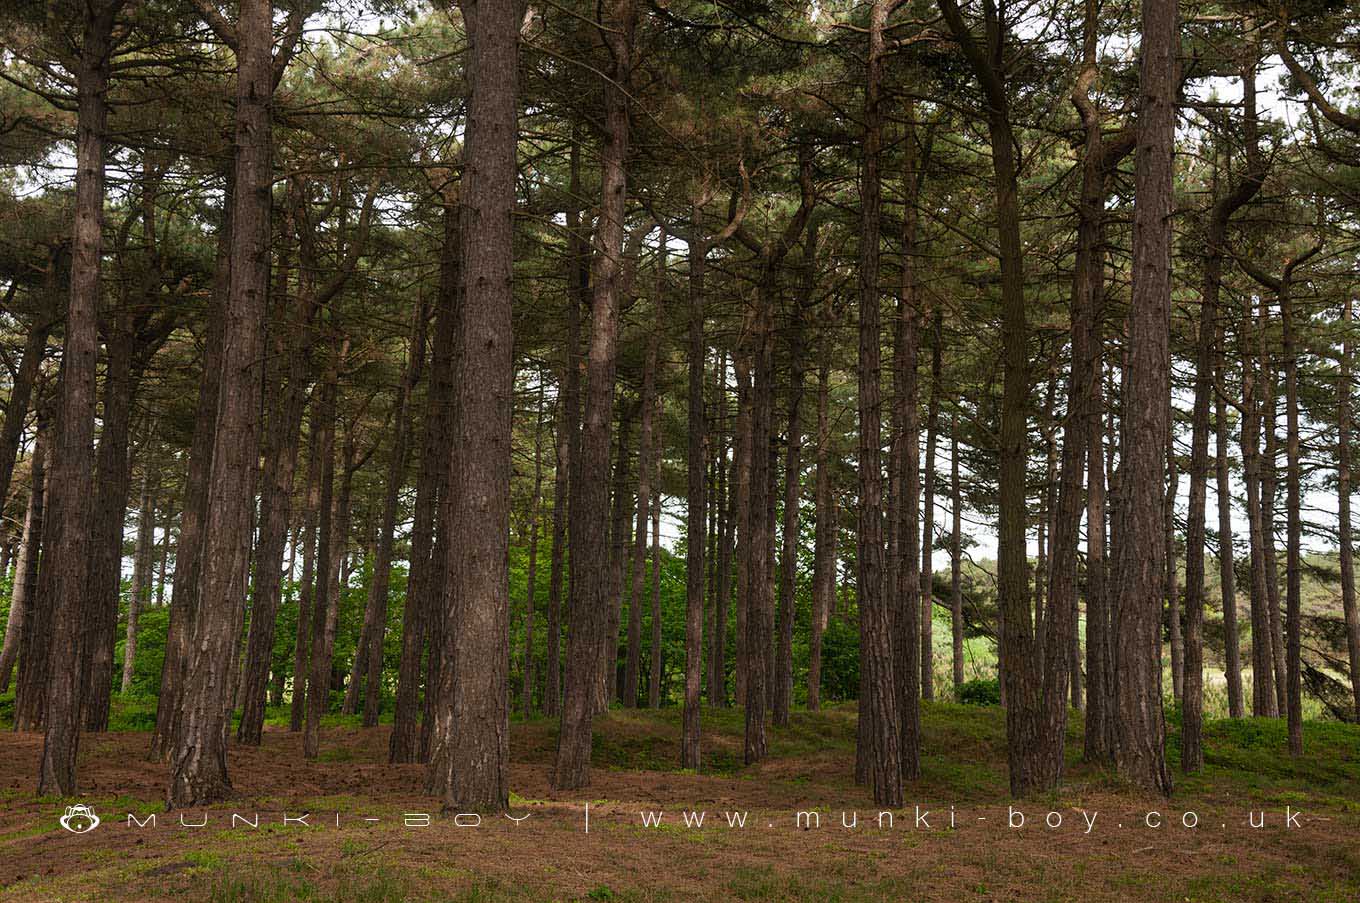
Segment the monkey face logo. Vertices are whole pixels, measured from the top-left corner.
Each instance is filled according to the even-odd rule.
[[[94,830],[101,821],[89,806],[82,804],[77,804],[67,808],[64,815],[59,820],[62,827],[71,833],[82,834]]]

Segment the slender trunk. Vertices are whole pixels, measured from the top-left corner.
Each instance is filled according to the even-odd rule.
[[[623,405],[616,440],[616,456],[613,471],[613,478],[610,538],[610,571],[609,608],[605,627],[604,656],[596,689],[597,712],[605,712],[616,697],[619,637],[622,615],[622,601],[627,589],[625,585],[625,564],[631,557],[629,548],[631,515],[633,502],[630,480],[631,430],[639,409],[638,401]]]
[[[563,710],[552,786],[560,790],[579,789],[589,784],[594,711],[593,689],[605,660],[604,631],[608,621],[609,548],[598,540],[607,535],[609,451],[617,352],[619,285],[627,185],[626,170],[630,133],[627,86],[632,66],[633,36],[638,14],[632,0],[611,0],[602,8],[601,37],[611,50],[612,69],[604,86],[604,145],[601,151],[601,203],[592,273],[592,319],[583,432],[576,479],[571,483],[569,636]]]
[[[304,757],[312,760],[318,755],[320,720],[329,707],[331,656],[339,604],[339,575],[346,537],[337,529],[341,520],[336,502],[335,443],[339,362],[344,353],[332,348],[332,359],[328,367],[317,410],[320,432],[318,457],[320,490],[318,508],[318,547],[315,571],[315,592],[309,628],[309,647],[305,695],[303,738]]]
[[[709,689],[709,703],[722,708],[727,705],[726,663],[727,621],[731,599],[733,546],[736,517],[735,468],[729,462],[728,436],[724,435],[720,440],[716,458],[717,476],[717,496],[713,503],[718,507],[717,518],[718,526],[713,635],[711,639],[712,656]],[[727,420],[727,357],[724,353],[719,360],[717,394],[718,417],[724,424]]]
[[[1165,595],[1170,649],[1173,698],[1178,705],[1183,698],[1183,643],[1180,599],[1176,555],[1175,507],[1179,483],[1179,469],[1174,447],[1174,428],[1169,428],[1166,443],[1167,487],[1163,510],[1163,540],[1165,547]],[[1160,659],[1160,629],[1158,635]]]
[[[1337,418],[1338,542],[1343,608],[1346,629],[1350,676],[1357,720],[1360,720],[1360,607],[1356,601],[1351,512],[1351,453],[1350,434],[1352,427],[1352,342],[1353,304],[1349,298],[1343,301],[1341,320],[1343,327],[1336,392]],[[0,680],[4,671],[0,669]]]
[[[700,766],[700,702],[703,638],[704,587],[703,583],[706,546],[707,491],[704,468],[708,437],[704,401],[704,380],[706,361],[704,276],[708,246],[704,236],[701,207],[692,206],[689,266],[688,370],[688,428],[687,473],[685,688],[682,717],[681,767],[698,770]]]
[[[70,292],[67,308],[59,404],[52,455],[51,501],[57,527],[45,559],[51,562],[50,597],[35,602],[51,611],[49,667],[45,683],[44,717],[45,733],[37,793],[75,796],[81,701],[85,693],[79,664],[90,638],[90,611],[80,610],[87,593],[93,509],[95,391],[105,175],[105,134],[108,111],[106,99],[113,49],[112,32],[121,1],[113,0],[84,6],[83,32],[76,65],[77,94],[76,193]]]
[[[860,611],[861,667],[859,746],[876,805],[900,806],[903,800],[901,738],[893,655],[893,613],[886,597],[884,566],[881,443],[882,404],[880,390],[881,351],[878,274],[882,200],[880,169],[882,155],[884,35],[889,6],[886,0],[874,0],[870,10],[864,104],[864,137],[862,142],[860,249],[859,253],[858,408],[859,437],[858,448],[859,488],[857,556]]]
[[[316,559],[318,540],[317,533],[323,465],[320,454],[326,436],[321,405],[322,390],[318,387],[313,401],[310,428],[307,474],[308,479],[301,537],[303,545],[303,563],[300,581],[299,606],[294,643],[293,681],[289,731],[295,733],[302,731],[306,710],[306,683],[310,653],[311,624],[314,612]]]
[[[1231,481],[1228,458],[1227,407],[1224,382],[1223,332],[1220,328],[1215,373],[1215,455],[1216,489],[1219,535],[1218,540],[1218,557],[1225,642],[1225,661],[1229,714],[1233,718],[1244,717],[1241,657],[1236,592],[1236,576],[1234,562]]]
[[[964,623],[961,578],[962,552],[962,534],[961,525],[962,499],[960,483],[959,454],[959,433],[958,412],[951,412],[950,425],[950,494],[951,516],[950,559],[952,675],[956,703],[960,700],[960,690],[964,682]]]
[[[149,483],[149,461],[144,461],[141,490],[139,494],[138,525],[134,550],[134,567],[128,602],[128,610],[120,690],[124,695],[130,691],[133,679],[138,635],[138,621],[140,610],[150,602],[152,557],[154,542],[155,513],[154,502]]]
[[[543,426],[544,376],[540,371],[538,401],[535,407],[534,458],[534,478],[528,523],[529,543],[529,558],[526,579],[523,668],[521,698],[523,716],[527,719],[533,715],[534,670],[534,634],[536,602],[540,511],[543,475],[542,448]]]
[[[14,372],[4,411],[3,425],[0,425],[0,499],[8,498],[14,468],[28,416],[32,390],[47,352],[47,344],[54,322],[51,311],[44,310],[39,313],[32,328],[28,332],[18,367]],[[50,293],[56,296],[58,266],[55,252],[50,265],[49,281]]]
[[[793,631],[796,604],[795,595],[800,542],[800,507],[802,492],[802,438],[801,404],[804,391],[805,353],[801,311],[794,310],[792,323],[786,328],[789,360],[789,383],[787,407],[787,432],[784,467],[784,500],[777,621],[777,643],[775,651],[775,675],[772,720],[776,726],[786,726],[789,722],[793,691]],[[804,298],[809,298],[811,291],[805,269]],[[815,230],[808,229],[810,247],[815,248]]]
[[[820,709],[823,640],[831,603],[830,596],[834,586],[835,552],[835,528],[830,467],[829,381],[830,377],[831,323],[824,323],[820,337],[817,394],[817,442],[815,450],[814,525],[814,558],[812,584],[812,617],[810,631],[807,705],[810,712]]]
[[[648,517],[651,505],[651,481],[654,457],[660,458],[655,449],[654,423],[656,410],[656,370],[658,365],[660,336],[663,326],[664,299],[663,294],[667,252],[666,234],[663,229],[660,235],[656,281],[653,299],[653,326],[648,338],[640,403],[641,407],[640,444],[638,463],[638,488],[634,545],[632,552],[627,652],[623,697],[623,706],[633,708],[638,705],[641,661],[642,614],[648,533]]]
[[[1278,478],[1277,389],[1275,364],[1266,351],[1265,324],[1269,317],[1269,305],[1263,297],[1258,311],[1264,325],[1259,334],[1262,381],[1265,393],[1262,408],[1262,429],[1264,433],[1264,447],[1261,465],[1261,478],[1262,537],[1266,578],[1266,594],[1276,698],[1276,716],[1284,716],[1287,711],[1287,667],[1277,565],[1276,538],[1276,522]]]
[[[662,512],[660,488],[660,456],[656,457],[653,483],[652,516],[652,538],[651,557],[652,561],[651,584],[651,650],[648,691],[650,709],[660,708],[662,669],[662,632],[660,578],[661,567],[660,525]]]
[[[1242,351],[1243,412],[1240,443],[1243,459],[1244,480],[1249,527],[1250,573],[1251,581],[1250,596],[1252,672],[1252,713],[1254,717],[1276,717],[1279,711],[1274,686],[1274,669],[1269,610],[1264,534],[1265,528],[1261,500],[1261,456],[1260,451],[1261,403],[1258,397],[1259,360],[1250,350],[1246,325],[1252,323],[1251,309],[1252,301],[1249,296],[1244,302],[1246,317],[1239,341]]]
[[[1286,557],[1286,609],[1285,614],[1288,745],[1291,756],[1298,757],[1303,754],[1301,648],[1301,570],[1302,566],[1301,477],[1298,370],[1298,354],[1294,308],[1291,287],[1292,260],[1281,279],[1277,293],[1283,330],[1283,346],[1285,373],[1286,428],[1286,500],[1287,522]]]
[[[447,201],[442,210],[443,239],[441,247],[440,273],[422,439],[421,467],[417,482],[410,543],[410,567],[403,609],[401,647],[392,731],[389,741],[389,762],[396,764],[423,761],[420,720],[421,663],[432,627],[429,616],[441,583],[442,563],[435,558],[434,549],[442,496],[441,487],[447,475],[448,431],[452,390],[453,343],[457,332],[458,298],[462,253],[458,206]],[[426,674],[426,696],[432,695],[431,675]]]
[[[925,462],[922,474],[923,490],[920,580],[921,586],[921,693],[923,699],[934,700],[933,575],[935,486],[936,482],[936,451],[938,432],[942,367],[942,313],[937,310],[932,320],[931,357],[931,383],[927,412]]]
[[[745,706],[748,667],[747,654],[747,627],[749,612],[748,559],[750,552],[751,534],[750,484],[751,474],[750,461],[751,451],[750,372],[746,356],[738,351],[733,359],[737,388],[737,408],[734,439],[734,499],[736,539],[736,641],[734,679],[734,696],[741,705]]]

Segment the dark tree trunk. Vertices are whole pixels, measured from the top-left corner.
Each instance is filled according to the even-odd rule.
[[[27,335],[18,367],[15,371],[5,406],[3,423],[0,427],[0,499],[8,498],[16,458],[20,447],[29,410],[33,387],[47,353],[47,344],[54,322],[51,311],[45,310],[40,312]],[[58,263],[54,252],[50,265],[49,281],[52,295],[56,295]]]
[[[1229,713],[1231,718],[1242,718],[1244,714],[1240,643],[1236,594],[1236,575],[1234,561],[1232,510],[1232,491],[1228,457],[1228,443],[1227,406],[1224,383],[1224,334],[1220,327],[1215,372],[1216,385],[1215,430],[1215,453],[1216,489],[1219,531],[1218,556],[1225,641],[1225,660]]]
[[[528,522],[529,544],[529,558],[526,579],[523,668],[521,698],[523,716],[527,719],[533,715],[534,671],[534,629],[535,625],[540,511],[543,473],[542,459],[544,375],[541,371],[538,375],[539,387],[538,402],[535,407],[534,454],[534,478]]]
[[[431,764],[431,775],[446,762],[449,770],[430,782],[440,794],[446,811],[503,811],[508,805],[509,717],[509,620],[508,547],[513,381],[512,275],[517,133],[517,71],[520,4],[467,0],[462,5],[470,40],[467,165],[462,195],[464,250],[462,281],[465,303],[455,354],[455,410],[449,488],[453,502],[452,535],[447,566],[453,593],[443,638],[446,665],[441,675],[435,725],[436,745],[450,749]]]
[[[1261,327],[1258,333],[1261,381],[1264,392],[1261,421],[1261,428],[1264,433],[1264,447],[1260,466],[1262,522],[1262,539],[1266,580],[1266,595],[1274,673],[1273,680],[1276,696],[1276,717],[1287,713],[1287,667],[1280,599],[1275,540],[1278,479],[1277,388],[1275,364],[1266,347],[1266,331],[1270,317],[1268,301],[1263,298],[1258,311]]]
[[[613,475],[610,539],[610,604],[605,628],[604,659],[596,694],[597,712],[605,712],[616,697],[619,632],[622,616],[622,601],[627,589],[625,585],[625,566],[630,557],[630,526],[633,506],[630,457],[632,450],[631,431],[640,407],[637,399],[625,404],[621,401],[620,419],[616,439],[616,451]]]
[[[815,451],[813,600],[809,655],[809,666],[807,691],[809,712],[820,709],[823,639],[831,603],[830,595],[834,588],[836,518],[831,484],[829,402],[831,321],[822,324],[819,348],[817,403],[817,443]]]
[[[120,690],[124,694],[129,693],[133,681],[138,635],[138,622],[141,609],[150,604],[151,592],[151,575],[155,520],[155,506],[149,479],[150,461],[144,461],[141,490],[139,494],[138,525],[134,550],[134,566],[128,601],[128,609]]]
[[[963,600],[961,582],[962,548],[961,514],[962,510],[959,465],[959,425],[957,412],[952,412],[950,423],[950,488],[951,510],[950,559],[952,675],[956,703],[960,700],[960,691],[964,681],[964,633]]]
[[[1240,444],[1242,453],[1247,512],[1249,521],[1251,646],[1252,660],[1252,713],[1254,717],[1276,717],[1279,712],[1274,686],[1274,665],[1269,610],[1264,534],[1265,528],[1261,498],[1261,456],[1260,452],[1261,404],[1258,394],[1259,362],[1249,346],[1252,300],[1249,296],[1244,302],[1244,323],[1239,340],[1242,350],[1243,411]]]
[[[422,374],[426,341],[427,310],[418,310],[412,329],[407,362],[399,392],[395,414],[395,433],[387,477],[378,539],[365,618],[367,632],[365,690],[362,724],[366,727],[374,727],[378,723],[383,666],[383,654],[395,529],[398,510],[398,496],[405,479],[408,460],[408,438],[411,430],[410,397]],[[354,679],[359,680],[357,670]]]
[[[632,67],[633,37],[637,16],[633,0],[611,0],[602,8],[601,37],[611,51],[612,67],[604,87],[604,145],[601,151],[601,203],[592,273],[592,313],[583,432],[576,480],[571,483],[569,636],[564,700],[553,784],[560,791],[588,786],[590,775],[591,729],[595,712],[593,691],[606,660],[604,638],[609,612],[609,548],[598,540],[607,535],[609,451],[617,352],[619,285],[627,184],[626,171],[630,125],[626,87]]]
[[[688,371],[688,428],[687,467],[685,689],[682,717],[681,768],[698,770],[700,766],[700,702],[703,656],[704,572],[706,542],[707,490],[704,465],[708,438],[704,394],[706,343],[704,332],[705,300],[704,291],[705,259],[709,249],[704,234],[701,206],[692,206],[689,264]]]
[[[660,234],[656,282],[653,303],[653,326],[648,338],[640,403],[640,437],[638,463],[638,489],[633,552],[632,550],[627,652],[623,697],[623,706],[633,708],[638,706],[641,659],[642,606],[645,595],[645,571],[648,540],[648,517],[651,505],[653,460],[660,457],[654,446],[658,444],[655,436],[656,392],[655,388],[664,305],[663,291],[667,252],[666,236],[664,230]]]
[[[112,32],[122,0],[85,4],[81,43],[77,54],[76,191],[70,292],[67,310],[55,439],[52,450],[51,504],[57,527],[45,558],[51,564],[52,580],[39,588],[52,594],[36,604],[50,610],[50,640],[43,715],[45,733],[37,794],[75,795],[81,700],[85,694],[80,665],[89,642],[91,611],[81,611],[81,601],[87,598],[93,516],[95,385],[105,183],[106,97],[113,49]]]
[[[653,485],[652,518],[651,626],[651,650],[648,691],[650,709],[660,708],[662,667],[662,628],[660,582],[661,562],[660,527],[661,518],[660,469],[660,456],[656,457]]]
[[[1048,747],[1040,738],[1038,683],[1033,668],[1037,661],[1031,613],[1026,538],[1027,528],[1025,474],[1028,457],[1028,337],[1014,134],[1010,120],[1003,56],[1006,28],[993,5],[984,7],[984,42],[980,45],[965,22],[955,0],[940,0],[941,11],[982,86],[988,109],[988,128],[992,159],[1001,276],[1003,381],[999,443],[998,540],[998,602],[1000,610],[1002,698],[1006,713],[1011,794],[1022,797],[1042,782],[1036,772],[1043,769]]]
[[[876,805],[898,806],[902,804],[902,764],[898,696],[894,678],[893,641],[893,614],[885,596],[881,443],[882,405],[880,391],[881,349],[878,276],[881,217],[880,167],[882,158],[884,38],[889,2],[874,0],[870,10],[865,87],[859,266],[858,419],[859,516],[857,556],[861,635],[860,745]]]
[[[801,404],[804,391],[805,349],[801,308],[797,306],[792,313],[792,319],[785,331],[788,345],[789,379],[787,406],[787,430],[784,467],[784,497],[777,619],[777,645],[775,651],[775,676],[772,712],[772,721],[777,726],[788,726],[793,692],[793,631],[796,603],[795,597],[799,547],[800,502],[802,494],[802,442]],[[805,270],[803,297],[805,302],[811,294],[810,279]],[[807,250],[815,247],[816,231],[809,229]]]
[[[942,314],[937,310],[932,321],[931,356],[931,384],[927,413],[925,464],[922,473],[923,492],[920,579],[921,619],[921,695],[924,700],[934,699],[933,574],[935,486],[936,478],[935,472],[940,400],[940,386],[942,371]]]
[[[1124,379],[1119,545],[1115,546],[1118,698],[1116,762],[1121,774],[1144,790],[1170,795],[1172,784],[1165,756],[1165,725],[1161,695],[1161,673],[1157,656],[1162,590],[1167,565],[1163,537],[1165,452],[1169,413],[1169,308],[1170,304],[1173,164],[1179,22],[1177,0],[1143,0],[1139,111],[1135,175],[1136,198],[1133,245],[1133,294],[1129,316],[1128,363]]]
[[[733,362],[737,386],[734,443],[734,497],[736,541],[736,609],[734,689],[735,698],[742,706],[746,704],[748,663],[747,648],[747,626],[749,618],[750,601],[748,560],[751,546],[751,508],[750,504],[751,452],[750,372],[748,359],[743,352],[735,352]]]
[[[299,609],[294,642],[293,682],[289,729],[293,734],[302,731],[306,707],[306,684],[310,654],[311,624],[315,607],[316,557],[318,543],[317,524],[319,518],[321,485],[323,467],[320,455],[325,435],[322,419],[321,400],[322,393],[319,388],[314,392],[309,432],[308,479],[301,538],[303,545],[303,563],[300,584]]]
[[[1354,560],[1351,513],[1351,453],[1350,434],[1352,427],[1352,353],[1351,330],[1353,322],[1352,301],[1348,298],[1342,302],[1341,320],[1343,331],[1336,388],[1337,420],[1337,472],[1339,560],[1344,618],[1346,626],[1349,666],[1356,718],[1360,720],[1360,607],[1357,603],[1354,579]],[[0,680],[4,680],[3,669],[0,669]]]
[[[429,380],[425,407],[423,443],[411,535],[410,567],[403,610],[401,649],[392,733],[389,742],[389,761],[394,764],[423,761],[420,722],[421,664],[431,627],[429,614],[438,595],[443,564],[434,555],[436,527],[440,516],[441,487],[447,476],[448,431],[452,391],[452,347],[457,330],[458,298],[462,251],[458,206],[447,202],[442,210],[443,240]],[[426,674],[427,697],[432,691],[431,675]]]

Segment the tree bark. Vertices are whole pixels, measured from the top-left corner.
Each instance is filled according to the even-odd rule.
[[[1179,21],[1177,0],[1142,0],[1140,95],[1136,156],[1132,302],[1129,315],[1128,366],[1125,372],[1122,430],[1123,474],[1121,478],[1119,544],[1115,547],[1117,642],[1115,655],[1118,705],[1116,762],[1121,774],[1144,790],[1170,795],[1172,784],[1165,757],[1165,726],[1161,695],[1161,674],[1157,655],[1162,591],[1167,564],[1162,540],[1166,443],[1170,397],[1169,309],[1170,303],[1174,141]]]
[[[524,648],[521,699],[523,716],[527,719],[533,715],[534,669],[534,629],[535,625],[540,511],[543,479],[542,448],[544,377],[540,371],[538,401],[535,407],[534,454],[534,475],[528,522],[529,544],[529,558],[526,579],[524,634]]]
[[[140,610],[151,602],[151,580],[152,556],[154,549],[155,506],[149,478],[150,461],[144,461],[141,490],[139,494],[138,525],[134,550],[134,567],[128,600],[128,609],[120,690],[124,695],[130,691],[133,679],[138,636],[138,623]]]
[[[1356,717],[1360,721],[1360,607],[1356,601],[1351,511],[1351,453],[1350,434],[1352,427],[1352,352],[1351,331],[1353,320],[1352,301],[1348,298],[1342,302],[1341,321],[1343,325],[1336,390],[1337,400],[1337,470],[1339,563],[1342,588],[1343,611],[1346,627],[1349,667]],[[0,668],[0,681],[5,676]]]
[[[892,611],[885,596],[881,459],[880,328],[878,275],[880,247],[883,106],[884,30],[889,10],[887,0],[874,0],[870,10],[866,71],[860,196],[861,208],[859,265],[858,418],[859,515],[857,556],[861,635],[860,745],[876,805],[900,806],[903,800],[901,738],[897,691],[894,676]]]
[[[436,785],[446,811],[504,811],[508,805],[509,716],[509,625],[508,548],[513,382],[512,290],[518,96],[517,67],[521,4],[466,0],[462,4],[470,41],[467,161],[462,210],[464,243],[462,278],[465,302],[455,355],[456,416],[449,487],[453,503],[452,534],[447,568],[453,588],[443,639],[446,665],[440,678],[435,743],[449,748],[449,754],[432,760],[431,771],[448,764]]]
[[[83,679],[79,666],[90,637],[91,612],[81,610],[81,600],[86,599],[93,514],[94,435],[97,323],[100,295],[108,87],[113,49],[113,28],[122,0],[85,4],[77,63],[76,190],[70,294],[67,307],[59,404],[53,448],[51,502],[57,525],[48,556],[53,576],[49,600],[36,603],[51,609],[51,637],[43,716],[45,731],[37,793],[71,796],[77,793],[76,775]]]
[[[633,0],[611,0],[601,8],[600,36],[611,51],[612,65],[604,89],[604,145],[601,152],[601,203],[592,273],[592,319],[583,432],[577,480],[571,484],[569,636],[563,710],[552,786],[563,791],[588,786],[590,775],[591,729],[595,713],[593,691],[605,660],[604,629],[608,622],[609,548],[598,540],[607,535],[609,453],[617,350],[619,285],[627,184],[626,167],[630,133],[627,88],[633,63],[633,37],[638,15]]]

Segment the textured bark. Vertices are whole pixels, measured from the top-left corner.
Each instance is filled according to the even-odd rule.
[[[716,494],[714,501],[716,526],[714,576],[713,585],[714,609],[708,693],[709,704],[719,707],[727,706],[727,623],[732,593],[732,560],[735,524],[735,471],[729,461],[729,435],[721,429],[714,464],[717,474]],[[720,355],[716,376],[715,394],[719,423],[727,423],[727,379],[728,359],[725,353]]]
[[[859,266],[858,411],[859,434],[858,449],[859,487],[857,554],[861,646],[860,731],[859,744],[876,805],[898,806],[902,804],[902,763],[893,656],[893,617],[885,595],[881,459],[880,328],[878,275],[882,196],[880,170],[882,156],[884,33],[889,7],[887,0],[875,0],[870,8],[865,88],[860,197],[861,205]]]
[[[703,649],[704,573],[706,542],[707,489],[704,470],[707,435],[704,389],[706,346],[704,331],[705,301],[704,289],[705,261],[709,248],[703,232],[702,209],[697,203],[691,210],[692,228],[689,259],[688,362],[688,444],[686,458],[687,474],[685,688],[682,716],[681,767],[698,770],[700,766],[700,701]]]
[[[1276,365],[1267,350],[1266,339],[1270,315],[1268,301],[1263,297],[1257,311],[1262,325],[1258,332],[1258,349],[1263,397],[1261,407],[1261,427],[1264,437],[1260,468],[1260,500],[1262,524],[1261,540],[1263,547],[1267,605],[1274,672],[1273,681],[1276,694],[1276,714],[1283,717],[1287,710],[1287,667],[1279,585],[1276,544],[1279,441],[1276,429],[1278,416],[1277,403],[1277,376]]]
[[[597,712],[604,712],[616,698],[618,667],[619,631],[622,617],[622,601],[627,589],[625,585],[625,564],[629,559],[631,513],[633,509],[631,459],[632,449],[631,432],[640,407],[637,400],[622,404],[616,439],[616,449],[612,483],[612,502],[610,518],[609,605],[604,632],[604,655],[595,697]]]
[[[53,505],[51,468],[47,467],[44,474],[43,518],[34,551],[42,553],[32,557],[28,566],[33,571],[25,592],[27,610],[20,637],[19,662],[15,691],[14,725],[15,731],[34,731],[42,729],[51,655],[51,639],[54,596],[52,590],[54,563],[50,554],[60,523],[59,513]],[[51,461],[50,443],[54,435],[53,425],[49,423],[49,410],[57,406],[58,398],[39,409],[39,439],[49,450],[45,460]]]
[[[87,591],[93,510],[95,384],[105,182],[106,98],[113,48],[112,33],[121,0],[85,4],[81,40],[75,65],[77,86],[76,189],[70,293],[68,300],[62,360],[61,384],[51,470],[51,502],[57,526],[45,560],[50,560],[53,580],[39,588],[52,594],[37,604],[51,609],[50,657],[45,689],[44,722],[45,732],[37,793],[75,796],[80,707],[84,692],[80,663],[89,641],[91,612],[80,610]]]
[[[36,596],[41,543],[43,532],[46,484],[46,464],[49,436],[43,417],[40,421],[34,452],[30,460],[30,487],[20,546],[16,562],[10,608],[3,644],[0,648],[0,694],[8,689],[15,662],[19,657],[25,630],[29,628],[29,610]],[[17,711],[20,694],[16,688],[16,729],[18,725]],[[25,661],[22,666],[27,669],[30,663]],[[31,638],[28,649],[32,649]]]
[[[638,13],[632,0],[611,0],[601,8],[601,38],[611,51],[612,63],[604,89],[604,143],[601,153],[601,205],[591,277],[592,312],[583,431],[577,478],[571,484],[569,636],[563,710],[552,786],[562,791],[588,786],[590,775],[591,729],[595,713],[592,689],[605,662],[604,629],[608,621],[609,548],[598,540],[607,535],[609,454],[618,336],[618,295],[627,185],[626,170],[630,133],[626,90],[633,63],[633,38]]]
[[[1169,410],[1169,311],[1171,288],[1171,259],[1173,160],[1177,76],[1178,0],[1143,0],[1139,114],[1135,169],[1136,198],[1133,245],[1133,293],[1129,316],[1128,361],[1124,379],[1119,544],[1115,546],[1118,700],[1116,763],[1122,775],[1144,790],[1170,795],[1172,784],[1165,757],[1165,726],[1161,695],[1161,673],[1157,655],[1162,591],[1166,568],[1163,526],[1165,451]]]
[[[1163,541],[1165,546],[1164,593],[1166,604],[1173,694],[1172,698],[1179,704],[1182,698],[1183,672],[1183,643],[1180,598],[1176,557],[1175,505],[1179,486],[1179,469],[1174,447],[1174,429],[1168,416],[1168,432],[1166,440],[1166,465],[1167,469],[1166,494],[1163,506]],[[1159,660],[1161,655],[1161,635],[1159,629],[1158,636]]]
[[[259,435],[259,409],[264,351],[263,331],[270,267],[270,229],[272,166],[271,99],[278,76],[273,50],[273,8],[270,0],[242,0],[233,34],[237,59],[235,191],[233,197],[230,288],[226,305],[221,383],[204,528],[201,593],[193,621],[185,679],[177,713],[168,804],[172,809],[201,805],[224,798],[232,791],[226,764],[226,744],[239,639],[244,616]],[[285,65],[301,27],[299,13],[291,16],[280,63]]]
[[[389,741],[389,761],[394,764],[423,761],[420,716],[421,665],[427,640],[432,640],[430,614],[439,591],[443,562],[435,557],[436,530],[447,474],[448,431],[451,414],[453,350],[460,304],[459,286],[462,257],[458,206],[446,199],[443,211],[443,237],[440,274],[422,440],[421,467],[417,482],[411,535],[410,567],[403,610],[402,637],[392,731]],[[433,688],[432,675],[426,674],[427,697]]]
[[[467,163],[462,204],[464,247],[462,280],[465,303],[455,354],[455,410],[449,486],[453,507],[448,566],[453,603],[446,614],[445,659],[436,710],[435,745],[449,747],[449,754],[432,760],[432,772],[447,762],[448,769],[435,784],[446,811],[504,811],[508,805],[509,716],[509,620],[508,549],[513,383],[512,289],[517,127],[517,70],[520,3],[463,0],[462,6],[470,40]]]

